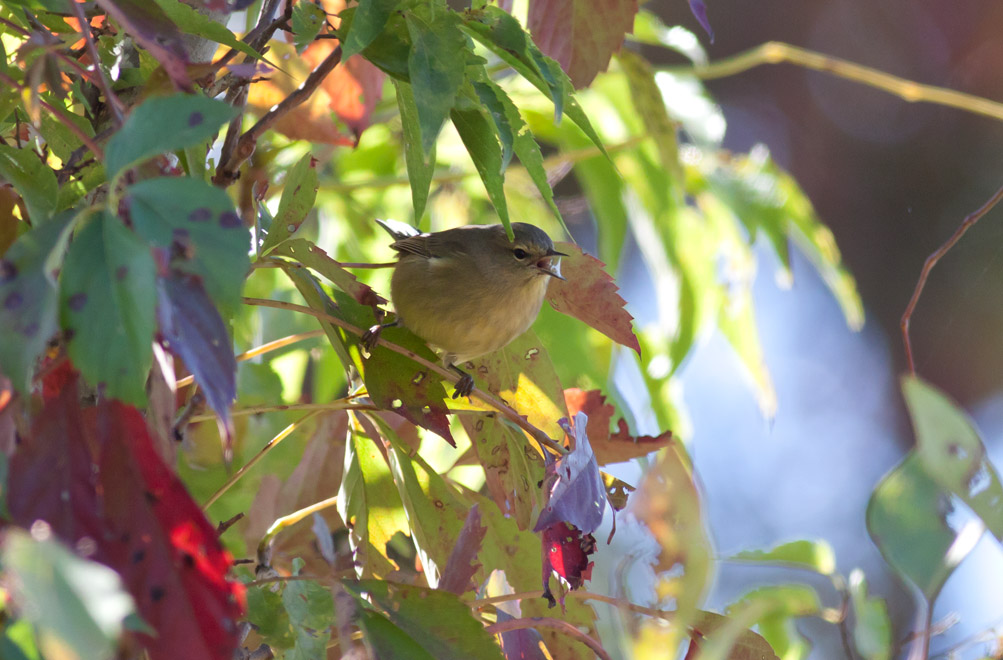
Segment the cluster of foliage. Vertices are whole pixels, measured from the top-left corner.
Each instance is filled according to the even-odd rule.
[[[539,657],[576,658],[617,652],[635,657],[801,658],[808,648],[793,622],[818,616],[844,628],[853,654],[877,660],[894,653],[887,613],[858,570],[844,579],[825,542],[800,541],[733,559],[801,567],[831,578],[844,603],[826,607],[812,586],[793,584],[754,590],[720,614],[700,610],[715,565],[687,452],[676,374],[700,337],[715,329],[728,339],[767,416],[776,403],[758,339],[751,293],[757,239],[773,248],[788,278],[792,242],[811,259],[855,328],[862,324],[862,307],[831,236],[793,180],[761,148],[745,155],[722,151],[723,119],[695,77],[654,68],[623,40],[671,48],[699,65],[707,61],[693,33],[665,26],[631,0],[530,0],[520,23],[508,2],[477,2],[460,12],[440,0],[276,1],[15,0],[0,7],[0,442],[3,453],[0,656],[102,658],[356,657],[407,658]],[[594,250],[563,242],[565,283],[553,283],[537,325],[506,348],[466,366],[479,386],[467,401],[446,398],[455,379],[422,341],[403,328],[388,329],[371,352],[360,344],[361,333],[385,315],[387,271],[362,267],[388,258],[387,240],[372,220],[406,216],[426,230],[517,217],[560,235],[594,236]],[[876,488],[867,517],[872,534],[891,565],[932,600],[961,558],[946,517],[950,502],[963,501],[1000,538],[1000,482],[965,417],[928,385],[911,378],[903,386],[917,428],[918,448]],[[647,584],[604,595],[586,592],[606,504],[629,513],[659,546]],[[653,281],[652,321],[635,328],[611,279],[626,254],[638,254]],[[627,485],[599,468],[636,459],[647,461],[641,482]],[[626,370],[649,398],[632,401],[612,375]],[[611,602],[615,623],[601,627],[593,601]],[[562,197],[553,188],[571,173],[581,193]],[[642,436],[629,430],[653,418],[661,433]],[[242,37],[229,30],[244,17]]]

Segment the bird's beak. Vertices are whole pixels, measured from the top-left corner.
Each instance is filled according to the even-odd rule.
[[[546,256],[568,256],[567,254],[557,251],[552,248],[546,253]]]
[[[556,256],[568,256],[562,253],[550,250],[543,259],[539,260],[536,265],[541,272],[566,282],[566,279],[560,274],[559,267],[551,261],[551,257]]]

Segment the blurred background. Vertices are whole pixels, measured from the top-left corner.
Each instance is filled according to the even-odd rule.
[[[764,420],[748,387],[734,379],[734,357],[721,337],[713,337],[698,349],[683,371],[684,394],[694,426],[691,449],[719,556],[805,537],[825,538],[833,544],[841,573],[862,566],[877,593],[886,597],[899,639],[910,629],[914,602],[905,587],[888,573],[865,529],[865,507],[871,490],[914,441],[897,382],[906,365],[898,325],[925,259],[952,234],[965,216],[982,205],[1003,182],[1003,125],[991,119],[928,104],[909,104],[883,92],[788,64],[764,66],[706,84],[728,120],[724,146],[739,152],[764,142],[778,163],[796,178],[833,232],[866,306],[867,323],[860,334],[849,331],[835,302],[806,261],[795,256],[793,289],[780,290],[774,280],[776,261],[762,248],[755,292],[759,328],[780,404],[774,420]],[[1003,100],[1003,3],[993,0],[899,0],[711,1],[706,4],[715,39],[711,44],[683,0],[656,0],[645,5],[670,25],[682,24],[700,36],[714,62],[771,40],[783,41],[913,80]],[[997,467],[1003,464],[1003,305],[1003,208],[996,209],[975,226],[934,270],[911,324],[917,373],[949,394],[973,415]],[[960,658],[981,658],[992,651],[993,628],[1003,625],[1003,554],[993,539],[986,535],[948,582],[935,610],[934,621],[957,622],[933,641],[933,655],[957,648]],[[721,563],[709,606],[721,607],[755,585],[805,577],[725,562]],[[836,627],[808,622],[800,626],[815,645],[812,658],[844,657]],[[684,64],[681,57],[664,49],[643,47],[644,56],[659,65]]]

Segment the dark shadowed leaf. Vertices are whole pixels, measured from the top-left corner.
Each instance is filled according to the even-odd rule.
[[[727,656],[728,660],[779,660],[776,654],[768,642],[760,635],[746,628],[741,628],[733,638],[731,647]],[[696,615],[696,620],[691,624],[690,633],[695,645],[708,636],[725,626],[733,625],[731,618],[716,613],[705,611],[698,611]],[[691,650],[691,657],[700,657]]]
[[[123,632],[125,617],[135,616],[135,605],[117,573],[104,565],[78,557],[71,550],[36,528],[37,539],[20,529],[8,528],[0,541],[0,556],[6,575],[14,587],[9,595],[18,612],[34,625],[43,649],[63,648],[70,650],[69,657],[86,658],[111,658]],[[8,652],[0,646],[6,659]]]
[[[214,136],[220,127],[236,115],[237,110],[225,103],[199,95],[176,94],[172,96],[150,98],[132,110],[122,128],[113,135],[105,150],[107,175],[110,179],[128,166],[161,153],[199,144]]]
[[[362,608],[375,608],[437,660],[502,659],[501,651],[483,625],[472,616],[470,608],[455,595],[439,590],[373,580],[359,581],[343,581],[345,589],[357,598]]]
[[[237,309],[245,276],[249,268],[250,234],[238,215],[230,198],[224,191],[196,178],[188,177],[164,177],[145,180],[128,188],[125,197],[129,216],[136,231],[153,245],[169,250],[178,245],[190,251],[189,259],[175,259],[172,266],[200,277],[205,289],[227,317]]]
[[[474,590],[477,586],[471,581],[474,575],[480,567],[475,561],[479,552],[487,529],[481,526],[481,519],[479,507],[475,504],[471,508],[451,554],[444,568],[443,573],[437,588],[458,595]]]
[[[63,327],[72,334],[67,343],[68,354],[87,381],[110,397],[137,404],[146,402],[145,383],[152,359],[152,347],[156,296],[154,264],[148,245],[117,218],[101,213],[94,217],[75,233],[60,274],[60,315]]]
[[[300,2],[293,6],[291,25],[297,53],[302,53],[318,34],[326,22],[326,13],[321,7],[310,2]]]
[[[178,0],[154,0],[172,22],[186,34],[196,35],[237,50],[255,59],[259,59],[262,56],[247,44],[237,39],[235,35],[220,22],[214,20],[210,17],[193,9],[194,2],[187,4]],[[209,0],[209,3],[225,4],[220,0]]]
[[[393,79],[401,119],[405,159],[411,191],[415,225],[419,223],[426,205],[435,163],[435,144],[427,155],[422,146],[421,130],[414,93],[409,83]]]
[[[1003,491],[998,474],[988,458],[985,447],[967,415],[937,389],[914,376],[905,376],[902,382],[903,391],[917,438],[917,454],[927,473],[940,487],[956,496],[973,510],[997,539],[1003,542]]]
[[[616,411],[614,406],[606,402],[606,397],[598,390],[587,391],[575,388],[568,388],[564,392],[569,414],[573,416],[580,411],[588,415],[588,438],[599,465],[622,462],[643,456],[669,445],[672,441],[672,431],[667,431],[656,437],[650,436],[632,436],[623,417],[617,420],[616,431],[612,431],[610,426]]]
[[[507,231],[511,231],[507,204],[504,192],[504,180],[502,150],[497,137],[494,126],[480,109],[467,110],[453,109],[450,116],[475,166],[498,216]]]
[[[325,657],[330,635],[329,627],[334,616],[332,595],[330,589],[312,580],[299,580],[290,582],[286,585],[282,595],[282,599],[294,632],[294,645],[287,657],[308,659]]]
[[[606,492],[587,433],[588,417],[579,411],[574,417],[574,426],[564,426],[567,433],[574,438],[574,447],[571,452],[557,459],[551,475],[550,467],[544,486],[547,495],[547,502],[534,527],[537,532],[561,522],[567,522],[585,534],[591,534],[599,527],[606,509]]]
[[[897,573],[917,586],[930,602],[934,600],[950,574],[971,550],[977,537],[962,545],[957,539],[964,530],[955,530],[948,524],[947,517],[954,507],[948,494],[941,489],[925,470],[918,454],[914,449],[903,461],[884,477],[872,494],[867,509],[867,527],[872,538],[886,560]],[[964,526],[979,525],[974,519]]]
[[[313,207],[318,187],[318,181],[316,169],[316,160],[308,152],[290,169],[286,177],[277,212],[271,224],[269,232],[261,248],[261,253],[266,254],[293,234],[297,230]]]
[[[377,658],[406,658],[416,660],[438,660],[427,651],[413,638],[393,623],[384,615],[369,609],[361,608],[358,614],[358,622],[368,643],[374,650]]]
[[[227,327],[197,277],[174,271],[157,281],[158,303],[158,315],[161,332],[171,351],[182,359],[203,391],[207,402],[227,428],[231,428],[230,408],[236,397],[236,364]]]
[[[566,281],[552,279],[547,294],[547,299],[556,310],[579,319],[618,343],[634,350],[640,355],[640,346],[632,328],[633,317],[624,309],[625,300],[617,293],[619,289],[610,275],[605,272],[603,263],[590,255],[585,254],[579,246],[568,243],[558,243],[556,249],[570,256],[561,258],[561,271]]]
[[[31,376],[36,359],[40,356],[57,327],[57,292],[54,272],[59,266],[66,239],[67,226],[71,216],[67,215],[42,224],[18,238],[0,260],[0,335],[4,336],[0,344],[0,371],[9,377],[18,391],[23,393],[29,390]]]
[[[599,72],[606,70],[611,56],[620,49],[626,34],[631,32],[638,5],[637,0],[535,0],[530,3],[527,23],[534,40],[543,52],[558,61],[577,89],[587,86]]]
[[[464,79],[467,45],[466,39],[460,30],[458,16],[451,11],[433,10],[420,11],[416,9],[407,13],[405,17],[412,44],[408,62],[410,81],[415,98],[422,139],[421,143],[425,154],[429,154],[445,120],[453,106],[457,93]]]
[[[0,144],[0,177],[13,185],[15,189],[24,201],[32,224],[38,228],[55,210],[58,191],[58,185],[53,170],[30,149],[20,149],[4,144]]]
[[[714,34],[707,16],[707,11],[705,3],[701,0],[688,0],[691,11],[700,24],[707,33],[712,43],[714,40]]]

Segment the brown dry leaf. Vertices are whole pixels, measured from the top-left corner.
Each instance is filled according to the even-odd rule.
[[[657,436],[634,436],[630,434],[626,422],[622,417],[618,419],[616,432],[611,432],[611,422],[616,411],[614,406],[606,402],[606,398],[599,389],[586,391],[576,388],[569,388],[564,391],[568,411],[572,416],[580,410],[589,417],[588,430],[588,437],[599,465],[622,462],[643,456],[669,445],[672,441],[672,431],[666,431]]]

